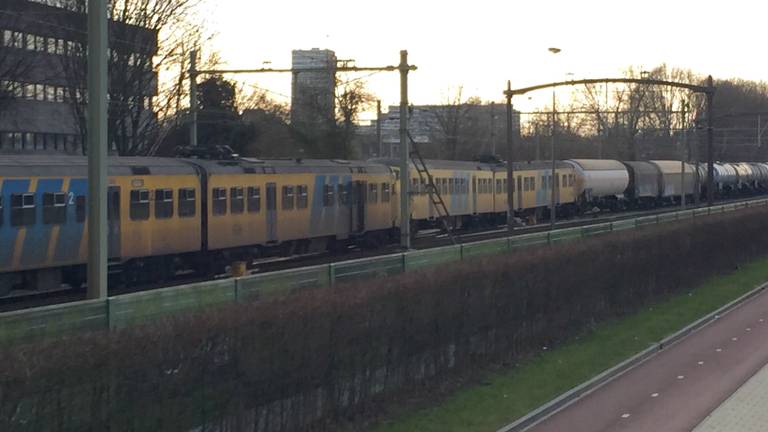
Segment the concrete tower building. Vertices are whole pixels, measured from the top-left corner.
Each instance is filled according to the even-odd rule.
[[[291,111],[291,123],[298,129],[310,137],[320,137],[335,120],[335,93],[336,57],[333,51],[314,48],[310,50],[292,50],[292,70],[293,68]],[[310,69],[303,73],[302,69]]]

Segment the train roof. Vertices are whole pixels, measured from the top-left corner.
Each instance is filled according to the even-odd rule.
[[[481,162],[445,160],[441,160],[425,159],[424,162],[428,169],[440,169],[472,171],[491,171],[497,165]],[[392,158],[377,158],[369,160],[370,163],[380,164],[396,168],[400,166],[400,159]],[[412,161],[410,161],[410,166],[414,165]]]
[[[51,176],[72,176],[83,177],[87,176],[88,160],[86,156],[54,155],[28,155],[0,155],[0,177]],[[108,175],[117,176],[146,175],[187,175],[196,173],[195,167],[181,160],[172,158],[136,157],[129,157],[109,156],[108,160]]]
[[[200,166],[209,173],[216,174],[241,174],[245,173],[260,174],[287,173],[348,174],[353,173],[370,173],[385,174],[391,172],[389,168],[383,165],[364,161],[332,159],[270,159],[239,158],[235,159],[218,161],[199,159],[182,159],[188,163]]]

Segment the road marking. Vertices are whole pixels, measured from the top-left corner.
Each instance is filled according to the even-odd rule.
[[[734,337],[730,340],[735,341],[739,340],[738,339],[738,337]]]
[[[723,351],[722,350],[721,348],[718,348],[714,351],[719,352]]]
[[[698,365],[703,365],[704,363],[704,361],[700,361],[699,360]]]
[[[746,331],[749,332],[751,331],[751,328],[746,328]]]
[[[677,378],[679,380],[681,380],[685,378],[684,375],[678,375]]]
[[[650,397],[655,398],[659,396],[659,393],[654,393],[650,395],[652,396]]]
[[[628,413],[623,413],[621,417],[626,419],[626,418],[630,417],[630,414]]]

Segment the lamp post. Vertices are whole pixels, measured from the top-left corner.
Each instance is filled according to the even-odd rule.
[[[551,139],[551,160],[552,164],[551,169],[551,175],[548,184],[551,191],[550,225],[550,229],[554,229],[556,218],[556,203],[557,175],[556,170],[555,147],[556,119],[556,92],[553,87],[552,96],[552,116]],[[547,50],[556,55],[562,51],[558,48],[552,47]]]

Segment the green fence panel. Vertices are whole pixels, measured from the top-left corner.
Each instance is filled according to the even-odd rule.
[[[549,243],[549,233],[545,232],[528,234],[516,236],[509,238],[509,245],[510,249],[526,246],[545,244]]]
[[[406,271],[409,271],[425,267],[461,260],[462,256],[461,245],[452,246],[430,249],[413,251],[405,253],[405,261]]]
[[[334,283],[346,282],[356,280],[390,276],[402,273],[404,271],[403,264],[403,254],[395,254],[386,256],[370,258],[338,263],[330,265],[332,269]]]
[[[91,300],[65,304],[46,306],[33,309],[4,313],[0,315],[0,343],[24,342],[48,338],[54,338],[87,331],[96,331],[108,329],[107,303],[103,300]]]
[[[632,229],[636,228],[636,223],[635,219],[629,219],[627,220],[617,221],[612,223],[613,232],[614,231],[618,231],[623,230]]]
[[[556,230],[550,232],[550,242],[552,243],[568,241],[580,238],[582,237],[582,227],[577,227],[573,228],[569,228]]]
[[[508,239],[504,238],[498,239],[487,240],[471,243],[461,245],[462,251],[462,258],[464,259],[491,254],[498,254],[503,253],[509,250],[509,246]]]
[[[696,217],[705,216],[709,214],[709,208],[698,208],[700,209],[695,209],[693,212]]]
[[[131,294],[109,298],[109,306],[110,328],[120,328],[183,312],[189,312],[198,311],[210,306],[235,302],[235,279],[231,278],[217,281],[211,281]]]
[[[657,216],[646,216],[644,217],[639,217],[635,219],[636,223],[636,226],[643,226],[648,225],[655,224],[659,221],[657,221]]]
[[[586,226],[581,228],[581,233],[582,237],[597,235],[611,232],[612,228],[610,223],[605,223],[603,224],[599,224],[590,226]]]
[[[658,222],[661,223],[676,221],[678,220],[678,216],[677,212],[672,212],[670,213],[665,213],[658,215]]]
[[[294,293],[300,290],[327,287],[330,283],[330,268],[328,264],[309,267],[279,271],[238,278],[236,282],[237,301],[245,301],[264,300]]]

